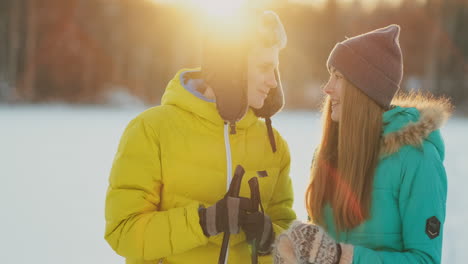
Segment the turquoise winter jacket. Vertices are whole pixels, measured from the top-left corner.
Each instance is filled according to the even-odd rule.
[[[431,101],[429,102],[417,103],[416,107],[409,107],[411,102],[396,107],[383,114],[384,130],[381,150],[382,155],[376,170],[373,186],[373,191],[370,218],[357,227],[346,232],[337,233],[334,225],[332,210],[328,205],[325,209],[325,219],[327,232],[338,241],[354,246],[353,264],[373,263],[441,263],[441,256],[443,225],[445,219],[447,188],[447,182],[446,173],[443,165],[444,155],[444,144],[439,129],[449,116],[449,111],[443,102]]]

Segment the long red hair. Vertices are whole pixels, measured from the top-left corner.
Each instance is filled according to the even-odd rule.
[[[321,142],[315,154],[311,170],[311,180],[306,193],[306,206],[311,220],[315,223],[325,226],[324,215],[324,206],[328,203],[333,211],[335,225],[338,231],[354,228],[370,217],[370,212],[374,174],[379,158],[380,143],[382,128],[382,116],[384,109],[345,79],[341,101],[342,106],[339,123],[331,120],[331,107],[330,98],[326,99],[322,110],[323,130]]]

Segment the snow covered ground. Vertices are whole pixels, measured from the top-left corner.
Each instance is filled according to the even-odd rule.
[[[142,110],[134,108],[111,108],[58,105],[48,106],[12,106],[0,105],[0,175],[1,179],[0,204],[0,258],[2,263],[14,264],[33,263],[43,264],[124,263],[124,259],[116,255],[104,240],[104,204],[108,175],[121,133],[128,122]],[[468,252],[465,242],[468,235],[466,225],[468,221],[468,174],[468,119],[453,118],[442,130],[446,143],[446,165],[449,182],[449,189],[443,253],[443,263],[466,263]],[[305,219],[304,196],[312,153],[320,137],[320,117],[318,113],[308,112],[283,112],[273,119],[273,123],[289,143],[292,157],[292,175],[296,194],[295,209],[300,219]]]

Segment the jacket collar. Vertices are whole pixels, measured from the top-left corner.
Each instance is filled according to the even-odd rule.
[[[206,120],[216,125],[220,126],[224,125],[224,121],[218,113],[215,102],[211,102],[197,96],[187,87],[185,85],[183,81],[183,73],[198,71],[201,69],[182,69],[177,73],[167,86],[161,101],[161,105],[172,105],[201,117]],[[235,124],[238,129],[246,129],[255,123],[258,119],[250,107],[245,116],[240,121]]]
[[[410,145],[418,147],[422,145],[423,141],[429,138],[431,133],[439,129],[447,121],[451,114],[452,110],[452,106],[447,99],[438,99],[417,94],[396,100],[392,109],[383,114],[384,129],[381,144],[381,153],[383,156],[390,155],[396,152],[402,147],[406,145]],[[439,143],[443,145],[442,138],[434,140],[434,142],[439,151],[443,151],[443,146],[438,146]]]

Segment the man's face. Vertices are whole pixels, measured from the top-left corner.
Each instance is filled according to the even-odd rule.
[[[276,89],[278,85],[276,80],[274,71],[278,68],[279,60],[279,48],[275,47],[267,48],[261,47],[257,47],[250,52],[248,60],[248,105],[253,108],[260,109],[264,104],[264,102],[271,89]]]

